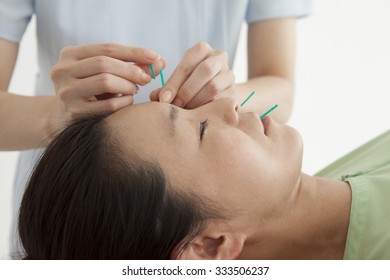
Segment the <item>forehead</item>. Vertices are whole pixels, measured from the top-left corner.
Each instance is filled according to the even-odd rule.
[[[106,118],[106,123],[110,126],[115,126],[123,122],[131,121],[134,122],[138,122],[142,121],[142,117],[151,116],[162,113],[168,104],[157,102],[150,102],[146,103],[138,104],[128,106],[112,114]]]
[[[165,103],[155,102],[149,102],[147,103],[138,104],[128,106],[114,113],[105,119],[105,124],[109,130],[112,137],[119,142],[120,148],[124,149],[124,153],[127,150],[134,152],[148,153],[155,154],[155,149],[160,141],[165,141],[166,133],[164,133],[168,118],[170,105]],[[157,135],[159,137],[153,137]]]

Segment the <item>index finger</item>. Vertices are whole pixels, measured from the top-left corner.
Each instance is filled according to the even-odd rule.
[[[114,58],[119,60],[138,63],[147,64],[156,61],[160,59],[160,55],[155,52],[145,48],[136,47],[132,46],[109,43],[102,44],[93,44],[89,45],[73,46],[65,47],[61,52],[61,56],[69,56],[75,59],[80,60],[96,56],[106,56]]]

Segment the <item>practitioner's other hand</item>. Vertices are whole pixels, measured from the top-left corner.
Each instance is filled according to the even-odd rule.
[[[61,52],[58,62],[52,69],[51,75],[55,88],[57,96],[57,103],[54,110],[58,119],[65,121],[79,118],[79,117],[91,114],[110,114],[120,109],[133,103],[133,95],[138,91],[138,85],[142,86],[147,84],[151,81],[150,64],[152,64],[157,71],[165,67],[166,62],[156,53],[147,49],[122,45],[106,43],[107,44],[100,44],[65,47]]]
[[[228,56],[226,52],[211,48],[210,45],[204,42],[200,42],[188,50],[181,61],[167,81],[164,87],[151,92],[150,97],[151,101],[159,101],[173,104],[182,108],[192,109],[200,106],[222,96],[233,96],[234,92],[234,82],[235,78],[233,72],[229,69],[228,62]]]

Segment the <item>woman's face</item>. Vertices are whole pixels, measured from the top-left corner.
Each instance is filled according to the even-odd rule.
[[[127,152],[129,156],[134,152],[148,159],[156,160],[161,166],[168,179],[171,186],[206,197],[226,209],[228,215],[232,218],[236,215],[269,217],[276,214],[286,199],[290,196],[293,188],[300,180],[302,152],[302,143],[299,134],[290,127],[278,124],[268,117],[261,121],[256,113],[241,113],[235,101],[229,98],[222,98],[192,110],[185,110],[170,104],[154,102],[130,106],[110,116],[107,121],[122,145],[124,156]]]

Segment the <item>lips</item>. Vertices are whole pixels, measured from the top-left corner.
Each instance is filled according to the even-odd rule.
[[[243,122],[245,122],[248,130],[249,126],[251,128],[247,131],[252,131],[253,134],[253,129],[257,131],[260,129],[264,135],[266,135],[269,125],[270,119],[267,117],[260,119],[258,114],[254,112],[247,112],[245,113],[240,115],[240,122],[245,119],[247,119]]]

